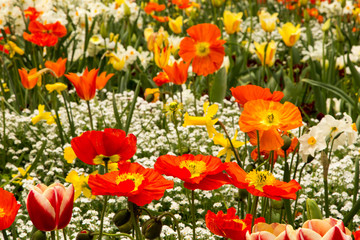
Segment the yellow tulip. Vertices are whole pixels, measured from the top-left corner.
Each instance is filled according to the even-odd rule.
[[[292,23],[288,22],[281,27],[283,28],[278,28],[278,30],[283,39],[284,43],[289,47],[293,47],[300,37],[301,30],[300,29],[300,24],[299,24],[295,27]]]
[[[175,19],[169,18],[169,26],[172,31],[176,34],[180,34],[182,31],[183,22],[183,18],[184,17],[180,16]]]
[[[168,63],[171,53],[171,47],[166,47],[160,48],[155,42],[154,51],[154,56],[156,65],[160,68],[163,68],[168,65]]]
[[[260,23],[263,30],[267,32],[271,32],[275,30],[278,13],[275,13],[271,15],[267,12],[262,10],[259,16]]]
[[[233,13],[229,11],[225,10],[224,13],[223,20],[226,32],[229,34],[233,34],[236,32],[240,31],[240,25],[242,21],[243,12],[235,13]]]
[[[258,44],[256,41],[254,44],[256,53],[262,64],[263,66],[264,64],[270,67],[273,66],[273,65],[275,61],[276,45],[274,41],[272,40],[268,43],[264,42],[266,43]],[[265,49],[266,48],[266,56],[264,56]],[[267,45],[267,49],[266,46],[266,44]]]

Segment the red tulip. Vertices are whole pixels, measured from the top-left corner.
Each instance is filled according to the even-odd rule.
[[[27,208],[30,218],[34,225],[38,230],[45,231],[51,231],[61,229],[67,226],[71,219],[74,199],[74,188],[72,184],[66,189],[61,183],[55,183],[47,187],[47,186],[43,184],[39,184],[32,189],[29,194],[26,202]]]

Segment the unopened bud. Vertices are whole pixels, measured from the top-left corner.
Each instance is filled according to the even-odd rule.
[[[271,207],[275,209],[282,209],[283,207],[283,202],[282,200],[276,201],[278,200],[271,200]]]
[[[103,21],[100,27],[100,33],[103,38],[106,38],[108,35],[107,27],[106,26],[104,22]]]
[[[280,148],[284,151],[285,151],[291,146],[291,142],[292,142],[290,137],[286,135],[283,135],[281,136],[284,141],[284,143],[282,147]]]
[[[330,29],[331,25],[331,19],[329,18],[322,26],[322,31],[326,32],[327,31]]]
[[[161,220],[159,220],[155,218],[151,218],[145,222],[144,223],[142,226],[142,232],[146,239],[154,239],[159,237],[162,229],[163,224],[162,224]]]
[[[336,33],[337,41],[342,42],[346,39],[344,37],[339,26],[337,24],[336,27]]]
[[[248,172],[250,172],[255,169],[256,169],[256,166],[253,164],[249,164],[245,167],[245,171]]]
[[[84,230],[80,231],[76,237],[76,240],[92,240],[93,238],[92,231],[88,230]]]
[[[133,225],[131,221],[131,214],[129,210],[127,209],[122,209],[114,216],[113,220],[114,224],[118,227],[119,231],[123,233],[127,233],[131,231],[133,227]]]
[[[37,231],[32,235],[31,240],[45,240],[47,239],[46,234],[45,232],[39,230]]]
[[[308,220],[315,219],[322,219],[323,217],[321,211],[318,206],[316,202],[313,200],[308,198],[306,201],[306,205],[307,217]]]

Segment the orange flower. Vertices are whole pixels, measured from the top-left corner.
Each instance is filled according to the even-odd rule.
[[[30,34],[26,32],[23,33],[23,38],[28,41],[32,42],[37,45],[42,46],[53,46],[58,42],[58,38],[64,37],[67,33],[67,31],[65,27],[59,22],[58,22],[51,24],[47,24],[43,25],[43,24],[35,20],[30,22],[28,29],[31,33],[32,34]]]
[[[165,16],[159,16],[151,15],[153,19],[157,20],[159,22],[168,22],[169,21],[169,17]]]
[[[154,2],[150,2],[145,6],[144,10],[147,14],[151,14],[154,11],[159,12],[165,10],[165,5],[163,4],[159,5],[159,4]]]
[[[154,200],[159,200],[164,194],[165,190],[173,188],[174,182],[166,179],[153,169],[145,168],[139,164],[126,162],[126,163],[119,164],[119,171],[115,171],[101,175],[98,174],[89,176],[88,185],[92,190],[92,195],[101,195],[124,196],[128,197],[128,201],[132,202],[139,206],[142,206],[149,203]]]
[[[219,40],[221,33],[219,29],[216,25],[212,24],[205,23],[203,24],[199,24],[191,27],[186,31],[191,37],[186,37],[181,41],[179,54],[182,59],[186,62],[190,62],[193,60],[192,66],[193,68],[193,72],[199,75],[206,76],[215,72],[221,67],[225,54],[223,44],[227,41]]]
[[[179,64],[176,62],[171,66],[168,65],[163,68],[164,72],[165,71],[169,78],[170,82],[172,82],[177,85],[179,85],[184,84],[187,80],[188,74],[188,70],[190,63],[190,62],[187,63],[182,61]]]
[[[247,102],[244,106],[244,110],[239,119],[239,123],[241,131],[246,132],[252,140],[250,141],[252,145],[257,145],[257,135],[256,131],[259,131],[260,146],[261,150],[275,150],[283,146],[284,142],[279,133],[279,130],[284,131],[290,130],[302,126],[302,118],[299,109],[293,104],[289,102],[285,102],[284,104],[277,102],[259,99]]]
[[[48,61],[45,62],[45,67],[50,69],[55,72],[57,78],[59,78],[64,75],[66,69],[66,65],[67,59],[63,59],[60,57],[56,62]],[[53,75],[52,72],[51,74]]]
[[[106,72],[102,72],[99,77],[98,75],[96,78],[96,89],[99,90],[103,89],[108,81],[112,76],[115,76],[113,75],[115,74],[111,73],[107,75],[106,76]]]
[[[246,214],[245,219],[239,219],[239,216],[235,215],[236,211],[235,207],[230,207],[232,208],[227,209],[227,213],[225,215],[221,210],[216,214],[208,210],[208,211],[205,217],[206,225],[209,230],[214,234],[226,238],[234,240],[244,240],[246,232],[251,232],[252,216],[251,214]],[[254,222],[257,223],[261,222],[265,222],[265,218],[261,217],[255,220]]]
[[[27,71],[25,68],[21,68],[23,69],[18,69],[18,70],[21,80],[22,85],[27,89],[31,89],[34,88],[38,80],[38,77],[35,77],[37,72],[37,69],[35,68],[31,69],[29,73]]]
[[[87,68],[86,68],[82,76],[78,76],[77,74],[73,73],[65,74],[65,75],[74,86],[78,95],[80,98],[88,101],[94,98],[96,90],[96,84],[97,74],[99,70],[100,69],[93,69],[89,72]]]
[[[154,167],[159,173],[171,176],[177,177],[184,181],[184,187],[191,190],[199,189],[204,190],[212,190],[217,189],[223,185],[229,183],[228,176],[223,173],[226,167],[219,158],[210,156],[185,154],[181,156],[164,155],[159,157],[155,163]]]
[[[0,230],[4,230],[10,227],[14,221],[21,205],[17,203],[16,199],[13,194],[1,188],[0,189]]]
[[[39,12],[34,8],[32,7],[28,7],[25,11],[24,9],[24,14],[25,18],[28,18],[29,17],[30,22],[36,20],[42,13],[43,12]]]
[[[176,5],[181,9],[185,9],[190,7],[193,5],[189,4],[189,0],[172,0],[172,3]]]
[[[282,92],[278,91],[274,91],[274,93],[271,93],[269,88],[263,88],[259,86],[253,85],[246,85],[244,86],[238,86],[235,88],[232,87],[230,90],[235,99],[235,101],[239,103],[241,107],[242,106],[247,102],[253,100],[260,99],[278,102],[282,99],[284,95]]]
[[[159,85],[159,87],[166,83],[169,83],[170,81],[168,75],[164,72],[159,72],[157,76],[153,78],[153,80],[158,87]]]
[[[246,173],[237,163],[232,162],[228,163],[225,163],[227,167],[226,170],[231,179],[231,183],[238,188],[245,189],[250,193],[255,196],[267,197],[275,200],[286,199],[296,199],[296,193],[301,187],[296,180],[292,180],[288,183],[281,181],[277,180],[270,172],[266,171],[260,171],[254,170],[248,173]]]

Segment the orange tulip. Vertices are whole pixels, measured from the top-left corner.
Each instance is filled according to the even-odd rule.
[[[93,69],[89,72],[87,68],[86,68],[82,76],[78,76],[77,74],[73,73],[65,74],[65,75],[74,86],[78,95],[80,98],[88,101],[95,97],[96,89],[96,82],[97,76],[99,69]]]
[[[23,69],[18,69],[18,70],[21,80],[22,85],[27,89],[31,89],[34,88],[38,80],[38,77],[36,76],[37,70],[36,68],[31,69],[29,73],[27,71],[25,68],[21,68]]]
[[[103,72],[99,75],[101,76],[97,76],[96,81],[96,89],[99,90],[103,89],[108,81],[108,80],[115,74],[111,73],[107,75],[106,76],[106,72]]]
[[[60,57],[56,62],[48,61],[45,62],[45,67],[51,69],[54,73],[55,71],[56,76],[55,77],[59,78],[64,75],[66,69],[66,65],[67,59],[63,59]],[[51,74],[53,75],[52,72]]]

